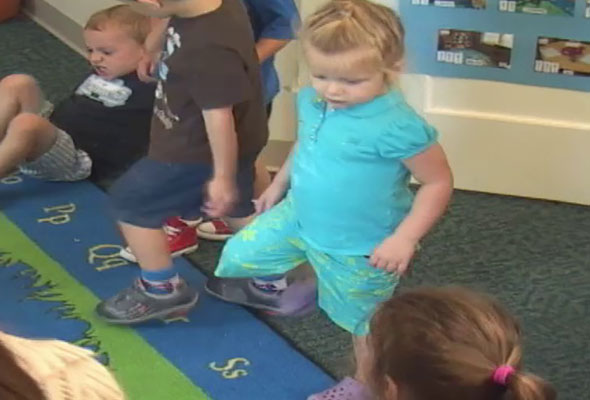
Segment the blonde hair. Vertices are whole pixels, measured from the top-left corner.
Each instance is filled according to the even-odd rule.
[[[149,17],[140,14],[134,11],[127,5],[118,5],[97,12],[91,15],[84,28],[86,30],[92,30],[99,31],[103,30],[108,26],[113,24],[128,31],[129,35],[140,44],[143,44],[151,30],[151,22]]]
[[[381,305],[371,321],[370,343],[374,356],[374,363],[371,375],[373,388],[383,399],[387,391],[388,379],[395,383],[402,398],[421,400],[435,399],[440,400],[556,400],[556,393],[552,386],[540,378],[522,371],[522,356],[521,331],[518,323],[499,303],[488,297],[466,289],[450,287],[446,288],[425,288],[411,290],[394,297]],[[504,385],[500,384],[492,378],[498,367],[508,367],[511,371]]]
[[[397,70],[404,56],[404,29],[399,17],[391,8],[365,0],[332,0],[308,17],[303,26],[301,36],[304,46],[310,46],[326,54],[334,54],[359,49],[367,49],[372,50],[377,62],[386,70]]]
[[[0,364],[3,368],[0,372],[0,399],[39,400],[125,400],[125,396],[115,379],[107,369],[95,359],[93,353],[90,351],[59,340],[33,340],[9,335],[0,331]]]

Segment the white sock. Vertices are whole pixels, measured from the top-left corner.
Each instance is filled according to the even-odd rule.
[[[253,278],[253,285],[259,289],[271,292],[276,292],[281,291],[286,289],[288,285],[286,277],[282,276],[283,277],[271,279],[267,278]]]

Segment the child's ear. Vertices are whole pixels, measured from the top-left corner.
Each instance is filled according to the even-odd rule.
[[[400,74],[404,72],[406,68],[406,61],[404,58],[396,63],[394,67],[396,71]]]
[[[399,78],[405,69],[405,62],[404,60],[396,62],[393,66],[385,70],[386,79],[389,84],[392,84],[398,81]]]

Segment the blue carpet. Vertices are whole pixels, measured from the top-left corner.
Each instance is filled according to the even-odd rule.
[[[121,239],[107,211],[107,197],[91,183],[48,183],[17,176],[3,180],[0,186],[0,209],[7,218],[0,226],[0,235],[11,240],[1,240],[0,253],[0,272],[0,290],[3,306],[0,310],[0,328],[11,333],[32,337],[55,337],[91,347],[111,366],[125,389],[135,393],[135,400],[148,380],[152,386],[167,387],[168,381],[154,382],[162,377],[153,365],[144,365],[153,355],[143,347],[142,341],[154,351],[155,357],[165,358],[162,362],[182,375],[212,399],[266,399],[299,400],[332,384],[333,379],[301,355],[263,323],[242,308],[224,303],[206,295],[203,290],[198,304],[185,321],[163,322],[157,321],[132,328],[107,326],[91,314],[97,300],[106,298],[130,283],[138,273],[138,267],[117,257]],[[187,261],[181,258],[174,260],[182,274],[196,288],[202,288],[205,277]],[[18,242],[11,224],[17,225],[31,243]],[[141,393],[141,400],[155,398],[154,393]],[[181,393],[174,393],[174,399],[195,398]]]

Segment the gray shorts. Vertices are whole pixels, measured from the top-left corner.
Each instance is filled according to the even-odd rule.
[[[39,179],[54,181],[72,181],[81,180],[86,178],[91,174],[92,161],[86,152],[76,148],[71,137],[61,129],[57,129],[57,137],[55,142],[51,149],[34,161],[21,164],[19,168],[22,173]]]
[[[51,115],[54,109],[54,105],[49,101],[48,100],[44,100],[38,113],[41,117],[48,119]]]

